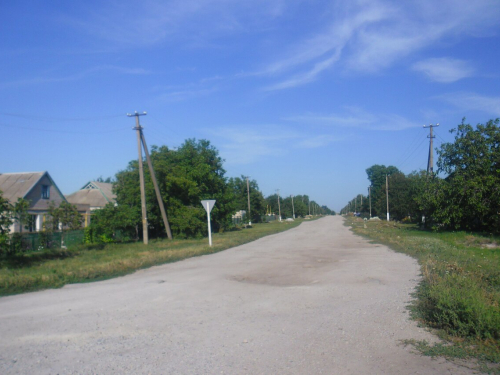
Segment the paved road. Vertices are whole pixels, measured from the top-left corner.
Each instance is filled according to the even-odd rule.
[[[419,267],[413,259],[355,236],[344,226],[339,216],[301,224],[298,228],[219,253],[144,270],[128,276],[101,282],[71,285],[60,289],[0,298],[0,374],[338,374],[469,374],[470,370],[439,360],[435,360],[412,353],[411,348],[400,345],[400,340],[411,338],[433,340],[432,336],[410,321],[405,307],[418,280]]]

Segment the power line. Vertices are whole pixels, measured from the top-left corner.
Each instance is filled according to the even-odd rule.
[[[416,148],[414,148],[412,152],[410,152],[404,160],[398,165],[400,170],[402,168],[407,162],[415,153],[416,152],[420,150],[426,139],[427,138],[422,138],[421,141]]]
[[[434,134],[438,137],[439,137],[439,140],[440,138],[443,143],[448,143],[437,133]]]
[[[419,133],[415,133],[415,136],[410,144],[405,150],[399,159],[400,160],[406,156],[407,152],[411,152],[418,141],[418,140],[422,138],[422,136],[420,132]]]
[[[0,112],[0,115],[7,116],[23,118],[37,121],[52,122],[80,121],[91,121],[104,120],[114,118],[122,117],[122,114],[91,117],[73,118],[67,118],[55,117],[43,116],[29,115],[14,113],[6,113]]]
[[[0,123],[0,126],[5,127],[34,131],[38,131],[58,133],[77,134],[84,134],[88,135],[95,134],[102,134],[122,131],[125,129],[122,125],[120,128],[112,129],[113,130],[92,131],[81,131],[63,130],[47,129],[32,127],[13,125],[8,124]]]

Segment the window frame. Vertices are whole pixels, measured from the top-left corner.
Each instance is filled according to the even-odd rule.
[[[50,185],[41,185],[41,198],[44,199],[50,199]]]

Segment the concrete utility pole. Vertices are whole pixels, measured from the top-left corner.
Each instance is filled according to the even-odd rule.
[[[430,139],[429,151],[428,160],[427,170],[427,174],[432,174],[433,172],[433,140],[435,137],[433,134],[433,128],[439,126],[439,122],[435,125],[431,124],[428,126],[424,125],[423,127],[425,128],[429,128],[430,130],[430,135],[426,136]]]
[[[248,206],[248,213],[249,223],[250,227],[252,225],[251,221],[250,208],[250,201],[249,184],[249,176],[246,177],[247,186],[247,190]]]
[[[390,221],[389,209],[389,205],[388,188],[388,176],[386,173],[386,194],[387,210],[387,221]]]
[[[293,195],[291,195],[292,203],[293,218],[294,219],[295,219],[294,206]]]
[[[370,214],[370,218],[372,217],[371,204],[371,186],[368,187],[369,197],[369,204]]]
[[[310,200],[309,200],[308,204],[309,210],[308,208],[309,212],[309,217],[311,215],[310,206]]]
[[[279,221],[281,221],[281,217],[280,202],[279,189],[277,189],[278,204],[279,210]]]
[[[158,202],[166,230],[168,238],[172,239],[170,228],[157,183],[154,171],[146,143],[142,128],[139,122],[139,116],[146,115],[146,112],[140,113],[136,112],[133,114],[127,114],[128,117],[136,117],[136,127],[132,129],[136,130],[137,135],[139,171],[140,177],[141,204],[142,212],[143,234],[143,243],[147,245],[149,240],[146,203],[144,173],[143,167],[142,146],[144,148],[148,165],[155,190]]]
[[[155,174],[147,146],[144,134],[141,129],[141,137],[144,149],[152,180],[154,186],[157,199],[166,231],[168,239],[172,240],[172,236],[171,231],[167,217],[160,191],[158,186]]]
[[[136,112],[133,114],[127,114],[128,117],[136,116],[136,127],[132,129],[136,130],[137,137],[138,153],[138,160],[140,180],[141,205],[142,211],[143,237],[143,242],[146,246],[148,243],[148,231],[147,212],[146,208],[145,187],[143,165],[143,161],[141,139],[141,128],[139,121],[139,116],[146,115],[146,112],[140,114]]]

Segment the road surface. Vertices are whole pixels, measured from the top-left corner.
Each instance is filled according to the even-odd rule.
[[[143,270],[127,276],[100,282],[71,285],[58,289],[0,298],[0,374],[393,374],[471,374],[471,370],[445,361],[421,356],[400,343],[404,339],[435,340],[433,336],[411,321],[406,307],[419,280],[419,267],[415,260],[352,234],[338,215],[303,223],[297,228],[218,253]]]

